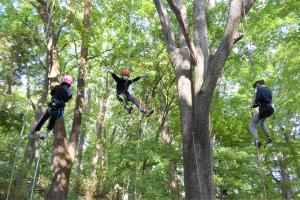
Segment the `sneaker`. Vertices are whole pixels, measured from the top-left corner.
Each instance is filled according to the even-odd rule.
[[[270,137],[268,137],[266,141],[267,141],[268,144],[272,143],[272,138]]]
[[[35,135],[33,131],[30,131],[27,135],[29,138],[34,139],[35,137]]]
[[[153,115],[154,110],[147,110],[145,113],[148,118],[152,113]]]
[[[262,141],[259,139],[258,138],[255,142],[255,146],[258,148],[260,148],[262,145]]]
[[[130,113],[131,115],[131,113],[133,109],[131,106],[127,106],[126,109],[129,115]]]

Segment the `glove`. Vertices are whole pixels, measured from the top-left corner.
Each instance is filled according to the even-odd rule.
[[[253,105],[249,105],[247,108],[248,110],[252,110],[253,109]]]
[[[140,77],[145,77],[147,75],[143,73],[143,74],[140,75]]]
[[[114,73],[113,68],[112,70],[111,68],[106,71],[109,73]]]

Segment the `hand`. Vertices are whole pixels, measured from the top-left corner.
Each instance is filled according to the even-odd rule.
[[[147,75],[143,73],[143,74],[140,75],[140,77],[145,77]]]
[[[113,72],[114,74],[113,68],[112,70],[111,68],[107,70],[107,72],[112,74]]]
[[[252,110],[253,109],[253,105],[249,105],[247,108],[248,110]]]

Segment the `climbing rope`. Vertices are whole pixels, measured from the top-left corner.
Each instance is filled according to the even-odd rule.
[[[263,167],[260,159],[260,155],[261,155],[260,151],[258,147],[255,142],[257,156],[259,172],[259,177],[260,181],[263,186],[264,194],[263,192],[264,198],[264,199],[268,199],[267,192],[263,170]],[[251,49],[253,43],[250,40],[250,47],[247,47],[248,52],[248,56],[250,64],[253,66],[254,66],[253,71],[253,79],[256,78],[256,72],[257,74],[256,68],[254,64],[254,59],[253,61]],[[244,21],[246,25],[247,27],[248,25],[245,11],[245,7],[243,5],[243,9]],[[242,23],[241,23],[244,34],[245,35],[246,35],[246,31],[245,28]],[[256,113],[252,111],[251,114],[251,120],[255,114]],[[253,96],[254,98],[256,97],[256,93],[254,90]],[[256,140],[255,137],[254,140]]]
[[[32,200],[35,187],[39,174],[38,172],[40,168],[40,148],[39,139],[38,137],[35,141],[35,161],[36,163],[35,168],[34,177],[31,188],[30,195],[30,200]]]
[[[261,156],[259,148],[256,146],[257,155],[258,163],[260,178],[260,180],[263,186],[264,192],[264,199],[267,199],[265,200],[269,199],[267,195],[267,190],[266,186],[265,181],[263,170],[263,169],[260,159],[260,154]]]
[[[19,154],[20,151],[19,151],[22,139],[22,138],[24,131],[26,123],[25,116],[28,112],[28,106],[24,116],[23,117],[23,124],[21,130],[21,131],[18,137],[18,141],[16,150],[15,157],[13,165],[12,172],[10,179],[9,185],[6,197],[6,200],[8,200],[9,199],[10,191],[13,179],[14,179],[15,172],[16,166],[17,161]]]
[[[130,49],[129,47],[128,60],[129,63],[129,59],[131,58],[131,54],[132,38],[132,20],[133,22],[132,18],[132,14],[134,2],[134,0],[131,0],[130,5],[129,21],[129,35],[128,42]]]
[[[140,136],[141,138],[140,131],[141,125],[144,118],[144,116],[140,110],[139,113],[139,123],[137,127],[137,141],[136,150],[135,163],[136,163],[139,157],[139,153],[140,141]],[[138,167],[136,167],[135,182],[134,190],[135,200],[138,199],[137,196],[138,195],[137,192],[137,185],[139,172]],[[142,104],[140,100],[140,102],[140,107]]]
[[[199,188],[199,191],[201,191],[201,181],[200,177],[199,173],[200,174],[199,170],[199,166],[197,158],[197,153],[195,145],[194,132],[193,130],[192,134],[193,144],[193,148],[196,165],[197,171],[197,176]]]
[[[18,142],[15,155],[16,153],[15,159],[13,165],[12,173],[10,179],[9,185],[6,197],[6,200],[10,199],[9,198],[12,182],[14,178],[17,160],[19,155],[19,151],[22,139],[23,134],[25,129],[26,120],[25,119],[25,115],[28,113],[29,107],[27,107],[25,114],[23,118],[23,123],[20,134],[19,134],[18,138]],[[37,179],[38,175],[37,170],[38,172],[40,160],[39,143],[39,139],[36,139],[35,142],[35,155],[36,165],[35,170],[33,183],[31,188],[30,199],[31,200],[32,200],[33,196],[33,193]],[[47,24],[45,35],[47,37],[51,20],[52,19],[53,11],[55,5],[55,1],[53,1],[50,12],[50,15]],[[34,52],[35,52],[34,48],[33,51]]]

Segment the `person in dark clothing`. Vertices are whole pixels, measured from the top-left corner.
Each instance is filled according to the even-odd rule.
[[[68,75],[64,76],[63,81],[60,85],[55,86],[51,91],[51,100],[49,104],[48,103],[48,108],[47,110],[40,119],[36,125],[29,134],[29,137],[34,137],[35,132],[40,131],[40,130],[46,121],[50,118],[49,123],[47,128],[49,133],[54,127],[55,123],[55,121],[63,116],[65,104],[68,101],[72,98],[72,91],[70,90],[70,86],[71,86],[73,81],[71,76]],[[40,139],[44,139],[44,136],[40,136]]]
[[[254,100],[253,99],[253,104],[249,107],[250,109],[254,108],[259,107],[259,113],[257,114],[258,113],[253,114],[253,116],[252,120],[249,125],[249,129],[251,133],[255,140],[255,144],[259,149],[262,144],[262,142],[259,138],[256,127],[259,124],[266,138],[268,144],[269,143],[273,142],[269,134],[266,126],[264,122],[265,122],[266,119],[274,114],[274,109],[272,105],[272,91],[268,88],[266,86],[264,80],[259,80],[254,83],[253,88],[256,88],[256,96]]]
[[[135,104],[140,110],[142,112],[148,116],[150,116],[154,111],[155,110],[150,110],[145,107],[145,105],[143,105],[142,101],[133,97],[128,91],[129,86],[134,83],[138,81],[141,78],[145,76],[144,74],[131,80],[129,79],[130,75],[130,71],[127,69],[122,70],[121,73],[121,77],[117,76],[111,69],[107,71],[111,74],[113,78],[116,82],[117,83],[116,88],[117,94],[117,98],[120,102],[124,103],[124,106],[128,113],[131,114],[133,108],[129,105],[129,101]]]

